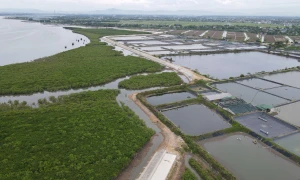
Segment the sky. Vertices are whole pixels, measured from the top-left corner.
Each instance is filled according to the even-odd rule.
[[[169,10],[167,11],[185,10],[208,11],[213,13],[220,14],[224,13],[257,15],[288,16],[300,16],[300,0],[12,0],[0,0],[0,9],[37,9],[47,11],[80,11],[84,12],[114,8],[128,10],[143,10],[147,11],[158,10]]]

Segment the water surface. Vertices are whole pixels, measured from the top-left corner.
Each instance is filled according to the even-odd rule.
[[[258,89],[265,89],[277,87],[281,86],[282,85],[274,83],[271,82],[256,78],[251,78],[253,79],[247,79],[239,81],[236,82],[242,84]]]
[[[220,79],[226,79],[230,77],[236,77],[242,74],[253,73],[264,71],[268,72],[289,67],[295,67],[300,65],[300,63],[295,59],[257,52],[246,52],[242,53],[233,53],[221,54],[199,55],[188,55],[170,56],[175,62],[173,63],[183,66],[187,67],[194,70],[196,69],[202,74],[208,74],[213,77]]]
[[[296,126],[300,127],[300,102],[296,102],[296,103],[289,104],[284,106],[282,106],[275,108],[275,111],[279,114],[275,116],[287,122]]]
[[[266,90],[265,91],[276,95],[281,97],[289,99],[294,101],[296,100],[300,100],[300,89],[290,87],[286,86],[282,86],[280,87],[274,88]]]
[[[152,96],[147,98],[147,101],[152,105],[157,106],[155,105],[166,104],[181,101],[186,100],[190,98],[195,98],[196,96],[188,92],[181,92],[179,93],[174,93],[166,94],[158,96]]]
[[[217,114],[205,106],[196,104],[197,105],[192,105],[180,108],[162,112],[166,117],[180,128],[185,134],[192,135],[200,135],[230,127],[232,126],[225,121]]]
[[[297,87],[300,88],[300,72],[298,71],[294,71],[292,72],[283,73],[275,74],[271,75],[263,76],[264,79],[266,79],[277,82],[291,86]]]
[[[297,155],[300,157],[300,133],[296,133],[296,134],[291,135],[278,139],[275,140],[275,144],[276,143],[284,148]]]
[[[249,103],[253,104],[254,106],[258,105],[265,104],[269,105],[274,106],[285,103],[289,102],[289,101],[282,98],[265,93],[236,83],[225,83],[223,84],[214,84],[213,86],[222,91],[225,92],[229,93],[234,96],[240,98]]]
[[[67,30],[62,27],[50,25],[44,25],[39,23],[27,22],[23,22],[19,20],[14,20],[4,19],[0,16],[0,66],[17,63],[29,61],[44,57],[49,56],[68,50],[76,48],[83,46],[89,42],[89,39],[82,35],[76,34],[71,31],[72,30]],[[81,40],[78,42],[75,40]]]
[[[209,141],[203,143],[204,148],[221,163],[237,176],[238,179],[249,180],[298,180],[300,176],[300,168],[295,164],[287,160],[282,157],[271,152],[268,147],[265,147],[260,144],[255,144],[252,142],[254,139],[245,135],[231,135],[227,137],[216,138]],[[238,137],[242,140],[237,140]]]

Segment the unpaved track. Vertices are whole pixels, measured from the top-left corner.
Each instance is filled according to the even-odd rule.
[[[156,152],[162,149],[164,149],[168,152],[177,155],[176,163],[173,167],[171,171],[170,171],[172,176],[168,178],[175,180],[180,179],[180,178],[182,171],[182,166],[184,166],[184,158],[182,154],[177,150],[180,149],[184,143],[183,139],[179,136],[176,135],[166,126],[146,107],[139,101],[136,97],[137,94],[133,94],[128,97],[139,106],[139,108],[143,110],[151,120],[152,122],[157,124],[157,125],[161,130],[162,136],[163,134],[164,139],[162,143],[156,151]]]

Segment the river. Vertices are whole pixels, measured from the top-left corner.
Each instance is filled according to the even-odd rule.
[[[17,63],[26,62],[40,58],[53,55],[64,51],[80,47],[90,42],[88,38],[82,35],[73,33],[71,30],[67,30],[60,26],[48,25],[44,25],[40,23],[27,22],[19,21],[21,20],[6,19],[0,16],[0,66]],[[79,42],[75,41],[79,39]]]

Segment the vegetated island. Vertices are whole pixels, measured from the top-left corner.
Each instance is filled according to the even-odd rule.
[[[145,72],[156,72],[162,70],[162,66],[157,63],[137,57],[129,56],[124,56],[119,52],[113,50],[113,47],[107,46],[106,43],[99,42],[99,38],[108,35],[121,35],[136,34],[139,32],[134,32],[121,30],[107,29],[89,29],[69,28],[75,32],[87,36],[92,42],[86,46],[60,53],[59,54],[37,60],[36,61],[4,66],[0,66],[0,95],[31,94],[31,93],[47,91],[67,90],[73,88],[81,88],[105,84],[119,78]]]
[[[126,80],[124,80],[119,83],[119,87],[122,88],[135,90],[138,89],[144,89],[152,87],[167,87],[171,86],[178,85],[182,84],[183,82],[179,76],[174,72],[163,72],[165,73],[153,74],[145,75],[141,75],[133,76]]]

